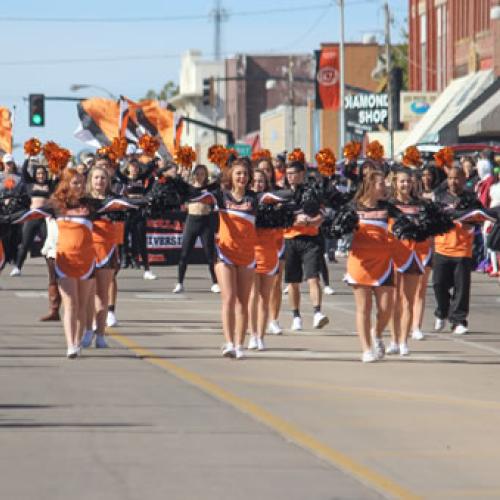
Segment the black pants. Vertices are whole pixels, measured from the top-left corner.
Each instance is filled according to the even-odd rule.
[[[178,282],[183,283],[189,258],[196,242],[197,237],[200,237],[209,267],[211,278],[213,283],[217,283],[214,269],[215,253],[214,235],[215,233],[215,223],[213,215],[188,215],[186,219],[183,235],[183,240],[180,258],[178,268]]]
[[[141,258],[145,270],[149,270],[149,265],[146,238],[146,217],[138,209],[137,213],[130,213],[125,225],[125,239],[126,253],[135,257],[139,254]]]
[[[31,220],[24,223],[22,229],[22,241],[17,254],[16,262],[16,266],[21,269],[23,265],[26,258],[27,254],[30,249],[37,234],[40,234],[41,238],[45,240],[46,234],[46,225],[44,219],[39,219],[35,220]]]
[[[467,320],[469,309],[471,278],[472,259],[465,257],[449,257],[435,252],[433,259],[433,285],[437,306],[435,312],[436,317],[442,319],[448,319],[452,325],[456,325],[461,324],[467,327]]]
[[[5,263],[15,263],[17,259],[18,246],[21,240],[21,226],[17,224],[13,224],[8,226],[3,235],[3,242],[5,254]]]

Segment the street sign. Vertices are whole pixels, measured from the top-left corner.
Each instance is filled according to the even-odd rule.
[[[228,145],[228,148],[232,148],[236,150],[238,154],[238,156],[251,156],[252,150],[252,149],[251,145],[246,144],[242,143],[235,143],[237,144],[232,144]]]

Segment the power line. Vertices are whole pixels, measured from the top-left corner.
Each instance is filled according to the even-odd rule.
[[[147,60],[170,59],[182,57],[180,54],[159,54],[155,55],[147,54],[146,55],[128,56],[114,56],[95,58],[79,58],[57,59],[44,59],[22,60],[0,61],[0,66],[13,66],[36,65],[56,65],[61,64],[82,63],[105,62],[116,62],[136,60]]]
[[[148,23],[178,21],[189,20],[209,20],[212,14],[196,14],[168,16],[142,17],[119,18],[113,17],[94,18],[68,17],[26,17],[4,16],[0,17],[0,22],[27,22],[70,23],[76,23],[80,24],[87,23],[111,23],[115,24],[122,23]],[[302,6],[274,8],[256,10],[227,12],[231,16],[239,17],[256,15],[259,16],[264,15],[289,13],[322,9],[332,5],[333,1],[328,3],[304,5]]]

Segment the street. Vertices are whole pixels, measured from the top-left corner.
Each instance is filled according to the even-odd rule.
[[[140,271],[126,270],[119,273],[118,326],[110,330],[110,350],[87,349],[79,360],[66,360],[62,323],[40,323],[37,318],[47,311],[47,276],[42,260],[28,260],[21,278],[10,278],[6,268],[0,279],[0,375],[0,445],[0,498],[12,500],[105,499],[327,499],[500,497],[500,428],[499,424],[500,404],[500,289],[496,280],[474,273],[469,335],[431,334],[422,342],[411,341],[409,358],[389,357],[378,363],[362,364],[355,329],[355,309],[350,289],[341,283],[346,261],[330,266],[337,295],[324,297],[323,310],[331,322],[324,330],[311,330],[312,311],[307,293],[303,293],[304,332],[267,337],[268,352],[251,352],[241,362],[220,357],[222,339],[218,296],[207,291],[210,285],[206,266],[192,266],[188,269],[185,294],[173,295],[176,268],[154,268],[160,279],[145,282]],[[434,299],[429,287],[424,332],[432,331]],[[280,323],[288,329],[291,318],[285,299]]]

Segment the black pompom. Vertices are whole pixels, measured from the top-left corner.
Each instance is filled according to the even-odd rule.
[[[264,204],[258,206],[256,217],[256,227],[263,228],[283,228],[292,227],[294,220],[293,206],[287,204],[281,205],[276,205]]]
[[[321,227],[323,235],[327,238],[337,239],[341,238],[345,235],[352,233],[359,227],[359,216],[353,208],[349,206],[344,206],[334,215],[333,219],[326,220]]]
[[[432,202],[427,202],[422,206],[417,218],[417,221],[423,232],[429,237],[443,234],[454,228],[454,224],[450,215],[444,211],[442,207],[436,203]]]

